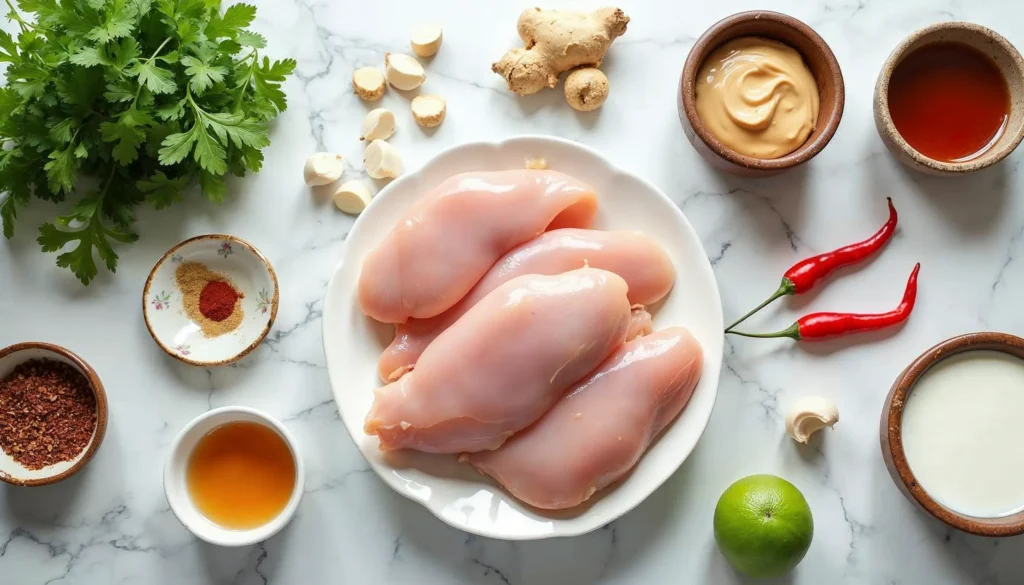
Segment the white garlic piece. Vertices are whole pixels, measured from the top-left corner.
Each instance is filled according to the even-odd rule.
[[[446,103],[444,99],[436,95],[420,95],[413,99],[411,103],[411,107],[414,119],[419,126],[427,128],[432,128],[440,125],[444,120],[446,116]]]
[[[433,23],[427,23],[416,26],[413,30],[410,42],[414,53],[418,56],[423,57],[431,57],[437,53],[441,45],[443,36],[441,26]]]
[[[362,125],[360,140],[368,140],[370,141],[378,139],[385,140],[394,134],[395,128],[395,117],[392,111],[384,108],[378,108],[367,113]]]
[[[329,184],[339,179],[342,174],[344,169],[342,161],[343,157],[339,154],[326,152],[319,152],[313,154],[308,157],[305,163],[303,173],[306,185],[311,186],[320,186]]]
[[[839,414],[836,405],[829,399],[817,396],[807,396],[799,400],[791,406],[786,418],[786,433],[795,441],[806,444],[812,434],[826,427],[832,428],[839,420]]]
[[[354,91],[358,97],[365,101],[375,101],[380,99],[383,95],[386,87],[384,74],[378,69],[374,67],[365,67],[354,70],[352,80]]]
[[[348,214],[356,215],[362,212],[369,203],[372,197],[372,193],[363,181],[353,180],[346,182],[338,187],[334,192],[332,196],[333,203],[341,211]]]
[[[422,66],[415,58],[405,54],[385,53],[385,76],[388,82],[397,89],[405,91],[413,90],[421,85],[425,79],[425,72]]]
[[[369,176],[375,179],[393,178],[399,176],[402,172],[402,160],[396,149],[385,141],[378,139],[372,141],[367,147],[364,156],[364,165]]]

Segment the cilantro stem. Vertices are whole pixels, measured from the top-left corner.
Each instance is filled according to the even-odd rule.
[[[167,37],[156,50],[148,59],[145,59],[146,62],[153,60],[172,39],[171,37]],[[8,2],[11,0],[7,0]]]
[[[10,10],[9,17],[18,22],[20,28],[22,32],[26,32],[30,29],[35,27],[21,18],[11,0],[5,0]]]
[[[256,48],[252,50],[240,63],[243,62],[250,57],[253,57],[245,82],[239,85],[239,93],[236,99],[233,112],[237,112],[241,109],[241,105],[247,90],[250,86],[252,82],[255,70],[258,65],[259,60]]]

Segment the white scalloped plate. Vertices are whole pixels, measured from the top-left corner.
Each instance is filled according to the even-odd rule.
[[[334,395],[344,423],[353,440],[378,475],[400,494],[420,503],[444,522],[470,533],[513,541],[577,535],[597,529],[631,510],[658,488],[687,458],[709,422],[716,396],[723,351],[723,317],[716,281],[701,242],[682,212],[657,187],[612,165],[595,151],[573,142],[547,136],[522,136],[496,143],[470,143],[443,151],[417,172],[400,177],[382,190],[360,216],[349,233],[342,258],[329,284],[323,312],[323,338],[327,364]],[[608,488],[579,509],[552,514],[526,507],[468,466],[457,463],[455,457],[406,452],[386,455],[379,450],[377,438],[363,433],[363,421],[372,403],[372,389],[380,384],[375,370],[378,356],[391,339],[392,327],[378,324],[363,315],[357,304],[356,284],[365,255],[383,239],[414,199],[451,175],[465,171],[522,168],[528,158],[545,158],[550,168],[582,178],[595,188],[600,202],[595,227],[602,229],[639,229],[656,239],[669,251],[678,273],[675,287],[654,316],[655,328],[686,325],[705,349],[703,375],[687,407],[656,441],[627,478]]]

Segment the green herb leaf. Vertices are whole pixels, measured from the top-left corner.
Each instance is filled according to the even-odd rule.
[[[214,84],[223,81],[228,72],[227,68],[217,65],[211,65],[194,57],[189,56],[181,57],[181,63],[186,66],[185,73],[192,77],[190,84],[193,91],[198,95],[203,93]]]
[[[255,6],[244,4],[236,4],[229,7],[225,12],[223,17],[214,17],[206,27],[205,33],[208,39],[215,39],[225,37],[234,37],[238,34],[239,30],[248,26],[254,19],[256,14],[256,10]]]
[[[254,75],[254,80],[257,96],[270,100],[274,104],[278,111],[284,111],[287,107],[286,97],[280,87],[287,75],[293,72],[297,64],[294,59],[288,59],[270,62],[268,58],[264,57],[262,65],[256,68]]]
[[[159,67],[155,61],[147,61],[145,62],[136,60],[126,73],[133,77],[138,77],[140,83],[142,84],[154,94],[164,94],[176,91],[177,86],[173,80],[173,75],[169,70]]]
[[[124,123],[123,119],[119,123],[103,122],[100,127],[103,142],[117,142],[112,151],[113,158],[122,165],[127,165],[137,158],[139,146],[144,142],[145,134],[133,125]]]

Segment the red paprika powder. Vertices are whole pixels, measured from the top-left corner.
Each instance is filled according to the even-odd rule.
[[[223,281],[211,281],[205,285],[200,294],[199,309],[203,316],[213,321],[222,321],[228,318],[234,311],[235,304],[240,294],[231,286]]]

